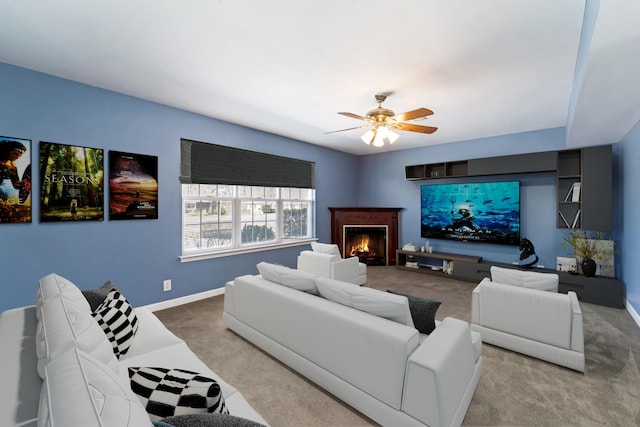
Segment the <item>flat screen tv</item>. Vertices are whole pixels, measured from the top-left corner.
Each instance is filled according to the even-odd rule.
[[[429,239],[443,239],[470,242],[491,243],[509,245],[520,245],[520,181],[503,181],[501,182],[479,182],[448,184],[433,184],[421,186],[421,237]]]

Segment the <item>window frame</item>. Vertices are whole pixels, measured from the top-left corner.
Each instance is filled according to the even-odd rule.
[[[181,255],[179,259],[183,262],[193,261],[275,249],[279,248],[304,245],[317,240],[315,236],[316,218],[316,196],[314,188],[306,188],[299,192],[297,198],[291,196],[292,191],[288,191],[288,196],[283,194],[289,190],[295,190],[282,187],[229,185],[225,184],[190,184],[182,183],[181,188]],[[186,205],[191,201],[218,203],[222,201],[232,201],[232,237],[230,245],[200,248],[192,250],[188,250],[185,245],[186,240],[187,226],[185,222]],[[242,218],[242,204],[249,202],[256,204],[269,204],[276,203],[275,231],[275,239],[262,242],[242,242],[242,230],[247,221]],[[284,206],[293,204],[307,204],[307,227],[308,235],[303,237],[284,237]],[[202,195],[201,187],[208,185],[222,185],[232,188],[232,195],[219,196],[216,187],[215,195]],[[275,189],[276,197],[261,195],[254,196],[254,190],[261,189]],[[185,194],[185,186],[193,186],[198,185],[198,195]],[[240,188],[246,192],[247,188],[251,189],[251,194],[248,198],[246,194],[240,195]],[[198,232],[202,233],[202,210],[200,210],[199,221],[200,228]],[[198,238],[203,239],[200,234]]]

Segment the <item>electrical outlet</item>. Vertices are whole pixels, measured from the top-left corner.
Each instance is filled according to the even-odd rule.
[[[163,281],[163,289],[166,293],[166,291],[170,291],[172,289],[171,280],[169,279]]]

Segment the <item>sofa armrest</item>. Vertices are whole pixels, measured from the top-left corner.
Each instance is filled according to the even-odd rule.
[[[480,289],[483,284],[487,283],[491,283],[491,279],[485,277],[474,289],[472,292],[471,320],[471,324],[480,324],[481,317],[480,312]]]
[[[359,257],[351,257],[346,259],[342,259],[332,263],[331,268],[331,279],[338,280],[346,282],[354,282],[358,278],[359,274]]]
[[[403,411],[430,426],[446,426],[450,425],[473,377],[475,367],[470,328],[466,322],[451,318],[445,318],[441,324],[436,328],[409,358],[407,364],[403,397]]]
[[[571,339],[571,350],[573,350],[580,353],[584,353],[584,343],[583,320],[581,309],[576,293],[573,291],[569,291],[568,294],[570,298],[572,307],[572,316]]]
[[[324,253],[308,251],[302,251],[297,258],[297,269],[309,273],[324,277],[331,278],[331,268],[333,262],[340,260],[339,256]]]

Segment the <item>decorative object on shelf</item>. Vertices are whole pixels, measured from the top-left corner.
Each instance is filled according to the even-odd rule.
[[[416,245],[411,241],[404,245],[402,249],[406,251],[417,251]]]
[[[526,263],[520,264],[520,266],[528,269],[533,267],[533,265],[537,263],[539,259],[535,252],[534,244],[527,238],[523,238],[520,242],[519,249],[521,251],[519,259]]]
[[[573,274],[577,274],[577,261],[575,257],[557,257],[557,266],[556,270],[558,271],[567,272]]]
[[[582,259],[581,264],[581,268],[583,272],[583,274],[587,277],[594,277],[597,269],[597,264],[595,260],[590,258],[586,259]]]
[[[583,274],[587,277],[592,277],[599,273],[601,275],[614,276],[613,260],[615,251],[613,250],[614,242],[606,237],[604,232],[590,232],[574,229],[566,236],[561,244],[564,248],[573,249],[576,258],[582,269]]]

